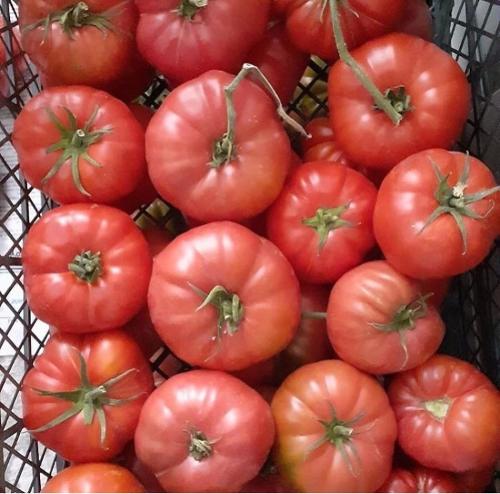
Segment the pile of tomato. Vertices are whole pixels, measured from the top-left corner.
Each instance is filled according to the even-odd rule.
[[[31,312],[51,326],[51,337],[25,377],[22,392],[25,426],[37,440],[73,464],[48,482],[44,492],[461,492],[480,491],[490,482],[500,448],[500,397],[493,383],[469,363],[437,353],[446,331],[439,309],[452,277],[474,268],[485,259],[500,231],[500,189],[488,167],[476,158],[451,149],[462,131],[471,105],[468,81],[453,58],[431,43],[430,14],[422,0],[88,0],[20,0],[21,44],[42,78],[44,89],[24,106],[14,125],[13,140],[25,180],[59,205],[32,226],[23,243],[24,288]],[[328,117],[290,116],[284,111],[313,54],[329,64]],[[186,226],[181,232],[133,220],[130,214],[159,197],[183,215]],[[171,90],[156,111],[131,102],[150,84],[156,71],[166,79]],[[162,377],[154,379],[149,359],[160,351],[171,356],[161,365]],[[161,207],[158,202],[146,211],[151,219]]]

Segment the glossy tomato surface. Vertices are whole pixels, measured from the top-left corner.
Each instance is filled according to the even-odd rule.
[[[102,91],[82,86],[48,88],[29,100],[16,120],[12,137],[14,146],[18,154],[21,171],[28,182],[60,204],[90,202],[110,204],[132,192],[146,171],[144,141],[144,132],[127,106],[122,102]]]
[[[329,79],[330,118],[339,146],[354,163],[371,168],[390,169],[402,160],[415,153],[434,147],[449,148],[460,135],[470,108],[470,89],[466,78],[460,67],[454,59],[435,45],[420,38],[400,33],[393,33],[369,42],[352,52],[354,58],[382,93],[390,89],[397,93],[402,86],[409,98],[406,102],[408,109],[403,115],[402,121],[397,127],[384,112],[376,108],[372,96],[363,88],[350,68],[342,62],[336,63],[331,69]]]
[[[225,492],[238,491],[242,485],[256,476],[266,459],[274,439],[274,426],[269,406],[258,393],[237,379],[223,372],[198,370],[176,375],[160,386],[150,397],[143,408],[135,437],[135,446],[138,458],[154,472],[164,489],[171,492]]]
[[[461,492],[461,487],[451,474],[437,470],[430,469],[422,467],[415,467],[410,470],[407,470],[398,468],[393,470],[384,485],[377,491],[381,493],[448,493]]]
[[[143,485],[126,469],[117,465],[105,463],[86,463],[88,464],[70,466],[48,481],[42,490],[43,493],[97,493],[101,492],[114,493],[142,493],[146,491]]]
[[[130,218],[123,212],[107,206],[76,204],[60,207],[46,213],[30,230],[25,240],[22,254],[26,295],[30,308],[40,319],[65,331],[80,333],[99,331],[120,327],[137,314],[146,302],[147,291],[151,273],[151,257],[144,237]]]
[[[121,330],[112,330],[88,335],[75,335],[59,332],[51,337],[41,355],[35,360],[33,369],[28,372],[23,382],[22,395],[24,424],[35,438],[67,460],[78,463],[109,460],[121,451],[127,442],[132,439],[142,406],[153,387],[152,374],[148,363],[137,344]],[[83,408],[58,424],[54,423],[56,419],[81,403],[79,400],[87,399],[93,410],[90,420]],[[35,432],[41,428],[48,429]],[[106,426],[100,425],[103,420]]]
[[[374,214],[374,230],[377,241],[388,261],[401,272],[418,279],[448,277],[468,271],[477,265],[486,257],[500,228],[500,191],[482,197],[485,191],[491,191],[496,185],[494,176],[485,164],[476,159],[461,153],[442,150],[429,150],[409,157],[393,169],[382,183],[378,196]],[[459,227],[463,223],[463,233]]]
[[[280,248],[294,268],[300,280],[307,283],[327,283],[335,281],[347,271],[362,262],[363,258],[374,245],[372,226],[372,216],[377,192],[375,186],[361,174],[344,166],[327,162],[315,162],[301,165],[288,180],[279,198],[269,210],[267,227],[269,238]]]
[[[300,320],[300,297],[299,286],[290,264],[273,244],[240,225],[228,222],[219,222],[198,227],[178,237],[155,259],[149,291],[149,309],[154,326],[168,347],[179,357],[191,365],[224,370],[239,370],[271,357],[286,347],[293,338]]]
[[[226,72],[211,71],[173,90],[153,117],[146,133],[146,153],[151,180],[161,196],[191,218],[204,222],[220,220],[239,221],[253,217],[264,211],[278,196],[290,167],[291,155],[289,139],[277,115],[274,103],[258,85],[248,80],[243,80],[234,92],[234,103],[236,115],[235,136],[232,158],[227,161],[220,161],[221,156],[214,146],[227,132],[227,111],[224,89],[235,78]]]
[[[445,326],[436,308],[426,300],[427,293],[422,293],[420,284],[401,274],[384,261],[373,261],[359,266],[345,274],[335,285],[331,293],[328,308],[328,334],[336,352],[339,357],[360,369],[373,374],[382,374],[393,373],[415,367],[424,362],[436,352],[444,337]]]
[[[137,31],[137,43],[142,56],[165,76],[174,85],[193,79],[210,70],[216,69],[235,73],[239,70],[249,50],[261,39],[265,32],[270,13],[270,0],[222,0],[202,2],[171,0],[135,0],[140,12],[140,19]],[[198,2],[199,8],[192,5]]]
[[[407,371],[397,376],[392,382],[389,389],[389,396],[398,421],[399,435],[399,442],[404,452],[424,466],[455,472],[462,472],[487,468],[498,459],[500,443],[500,423],[498,417],[500,406],[500,397],[497,389],[482,373],[470,364],[449,356],[437,355],[415,369]]]
[[[322,58],[333,61],[339,57],[335,46],[331,20],[330,9],[326,0],[274,0],[278,12],[284,13],[288,33],[293,43],[305,53],[317,55]],[[350,0],[349,5],[339,4],[342,28],[348,48],[354,48],[371,39],[390,31],[403,16],[405,8],[405,0]]]
[[[386,394],[374,378],[339,360],[328,360],[304,366],[289,376],[275,394],[272,404],[272,410],[277,430],[276,456],[281,472],[294,488],[304,492],[372,492],[380,487],[390,473],[394,446],[397,434],[396,422]]]

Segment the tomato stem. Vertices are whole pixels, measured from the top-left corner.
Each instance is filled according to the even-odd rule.
[[[449,409],[452,403],[451,398],[445,397],[440,399],[425,401],[423,404],[424,409],[430,413],[436,419],[440,421],[445,419],[449,411]]]
[[[205,434],[200,431],[194,430],[189,431],[189,448],[188,446],[189,455],[193,458],[198,462],[200,462],[212,455],[214,442],[210,441]]]
[[[342,219],[342,215],[349,209],[350,203],[333,208],[318,208],[314,216],[310,218],[303,219],[301,223],[315,230],[319,237],[319,243],[318,248],[320,252],[326,243],[329,235],[331,231],[344,227],[353,227],[352,223],[346,220]]]
[[[393,123],[394,125],[398,126],[403,118],[402,113],[398,112],[391,102],[389,98],[383,94],[352,56],[349,51],[342,30],[338,4],[338,0],[329,0],[330,10],[335,42],[340,58],[353,72],[357,79],[365,89],[372,97],[377,108],[383,111]]]
[[[93,253],[92,251],[85,251],[80,254],[76,255],[72,262],[68,264],[68,269],[78,278],[90,284],[95,283],[102,273],[102,265],[100,252]]]
[[[208,0],[181,0],[176,10],[175,11],[179,16],[183,17],[189,21],[192,21],[194,17],[198,12],[201,9],[205,8],[208,4]]]

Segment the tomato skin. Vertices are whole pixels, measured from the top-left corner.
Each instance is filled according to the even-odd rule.
[[[338,53],[335,46],[329,6],[325,4],[323,0],[274,0],[277,11],[285,13],[287,30],[290,38],[295,45],[305,53],[314,54],[324,59],[331,61],[338,59]],[[343,32],[349,48],[355,48],[370,39],[375,38],[390,31],[393,26],[402,18],[405,8],[405,0],[350,0],[348,9],[339,4]]]
[[[329,121],[328,117],[317,117],[308,122],[305,128],[310,137],[309,138],[303,137],[301,143],[302,152],[304,153],[320,144],[333,141],[334,139],[334,134]]]
[[[134,35],[138,20],[138,13],[132,0],[88,0],[86,3],[91,13],[102,13],[112,9],[113,14],[107,17],[113,28],[101,30],[89,25],[73,29],[71,36],[64,32],[62,25],[58,22],[51,22],[46,30],[43,21],[46,17],[76,3],[69,0],[26,0],[20,4],[20,23],[23,47],[46,80],[50,86],[58,86],[78,84],[103,88],[114,82],[126,73],[127,67],[136,52]],[[41,21],[41,26],[29,29],[28,26]]]
[[[499,458],[500,424],[498,420],[498,412],[500,408],[500,395],[492,383],[479,371],[470,364],[449,356],[437,355],[415,369],[404,372],[395,377],[389,388],[389,396],[398,421],[399,442],[404,452],[424,466],[455,472],[464,472],[468,470],[480,470],[488,467]],[[447,404],[442,413],[443,418],[439,419],[427,409],[425,403],[433,400],[446,400]]]
[[[361,263],[365,255],[375,245],[372,229],[372,215],[377,193],[375,186],[361,174],[349,168],[329,162],[315,162],[302,165],[289,179],[280,196],[269,210],[267,222],[268,236],[283,252],[294,268],[300,280],[307,283],[332,283],[348,270]],[[349,222],[354,226],[342,226],[330,232],[322,248],[320,248],[320,236],[315,229],[303,223],[305,219],[313,218],[319,208],[336,208],[349,205],[346,211],[342,213],[341,219]]]
[[[136,398],[116,406],[103,406],[106,415],[107,425],[105,440],[101,444],[99,422],[95,414],[91,425],[85,425],[83,412],[44,432],[31,432],[35,438],[67,460],[78,463],[109,460],[121,451],[127,442],[132,439],[142,406],[153,387],[152,374],[147,361],[134,341],[121,330],[111,330],[106,332],[83,335],[75,335],[58,332],[50,338],[41,355],[35,360],[34,367],[25,376],[22,390],[23,418],[26,428],[31,431],[42,427],[73,406],[71,402],[55,397],[41,395],[34,390],[51,391],[70,391],[79,388],[81,381],[79,354],[86,360],[89,382],[96,387],[130,369],[137,369],[109,388],[108,397],[118,399]]]
[[[446,278],[444,279],[435,279],[419,280],[421,293],[426,294],[431,293],[433,294],[429,301],[429,302],[436,307],[440,307],[448,294],[450,288],[451,282],[451,278]]]
[[[461,487],[464,492],[476,493],[477,492],[485,492],[485,489],[491,484],[494,477],[495,471],[495,466],[490,466],[490,467],[476,472],[472,471],[456,474],[455,475],[456,480]]]
[[[146,169],[144,142],[144,132],[126,105],[102,91],[82,86],[49,88],[38,94],[27,103],[16,120],[13,135],[13,144],[18,154],[21,170],[27,181],[60,204],[83,202],[110,203],[122,198],[134,190]],[[78,190],[72,177],[69,158],[56,174],[44,183],[44,178],[63,154],[63,149],[48,153],[49,147],[61,140],[61,134],[46,110],[50,109],[65,127],[69,126],[69,119],[63,108],[70,110],[75,116],[78,128],[82,129],[91,118],[95,108],[99,109],[96,118],[88,131],[95,132],[111,127],[110,132],[104,134],[95,142],[88,147],[88,155],[103,166],[94,166],[81,155],[77,158],[82,187],[91,195],[85,195]]]
[[[423,316],[415,319],[413,327],[402,331],[386,331],[375,328],[373,324],[390,324],[400,309],[416,302],[427,293],[421,293],[420,284],[399,273],[385,261],[373,261],[356,267],[340,278],[333,288],[329,299],[327,324],[330,341],[339,357],[361,370],[374,374],[389,374],[416,367],[432,356],[438,349],[444,337],[445,326],[436,308],[428,303]],[[406,340],[404,347],[402,337]]]
[[[378,491],[382,493],[451,493],[460,492],[460,487],[451,474],[437,470],[428,469],[424,467],[415,467],[410,470],[400,469],[401,468],[394,469],[389,477],[384,484]]]
[[[394,446],[397,434],[396,423],[385,392],[374,378],[339,360],[330,360],[307,365],[290,375],[277,391],[272,403],[272,410],[277,430],[277,460],[281,473],[292,486],[303,492],[371,492],[380,487],[390,473]],[[310,450],[321,438],[325,432],[320,420],[328,421],[332,420],[332,406],[338,419],[342,421],[354,421],[350,427],[354,429],[349,444],[353,447],[344,447],[351,466],[343,458],[339,449],[328,442]],[[352,451],[356,449],[357,455]]]
[[[173,86],[193,79],[210,70],[221,70],[234,73],[241,67],[248,52],[264,35],[270,14],[270,0],[249,0],[242,2],[235,0],[220,0],[208,3],[196,13],[191,21],[178,14],[176,10],[179,5],[179,0],[135,0],[141,14],[137,31],[137,44],[142,56],[166,77]]]
[[[405,12],[403,18],[398,25],[398,31],[411,35],[416,36],[428,41],[432,41],[433,35],[432,17],[429,6],[427,4],[426,0],[407,0]]]
[[[97,493],[101,492],[114,493],[142,493],[146,491],[143,485],[126,469],[117,465],[105,463],[89,463],[85,464],[70,466],[49,480],[41,492],[44,493]]]
[[[411,99],[412,111],[406,112],[397,128],[385,113],[375,108],[372,97],[361,85],[352,71],[342,62],[336,63],[329,72],[329,87],[330,118],[339,146],[353,162],[366,167],[388,170],[412,154],[434,147],[449,148],[459,136],[465,123],[470,107],[470,87],[464,74],[452,57],[433,44],[419,38],[400,33],[393,33],[367,43],[352,52],[353,57],[381,91],[404,86]]]
[[[308,65],[309,56],[299,51],[291,44],[286,31],[285,25],[279,22],[271,25],[266,32],[264,36],[258,44],[254,46],[246,58],[248,62],[253,64],[260,68],[278,94],[282,103],[286,104],[290,101],[297,86]]]
[[[269,406],[258,393],[234,377],[218,371],[202,371],[198,370],[176,375],[160,386],[150,397],[143,408],[135,437],[135,447],[139,459],[151,468],[166,491],[175,492],[236,492],[246,482],[256,476],[266,459],[274,439],[274,426]],[[211,454],[197,462],[189,453],[189,435],[190,429],[203,433],[208,440],[213,441]]]
[[[491,195],[480,201],[470,204],[469,208],[479,215],[486,215],[484,219],[462,218],[467,232],[467,247],[464,253],[464,244],[458,225],[450,214],[443,215],[422,229],[433,212],[439,205],[435,195],[438,185],[438,180],[432,165],[433,161],[443,175],[449,175],[448,183],[451,187],[458,182],[466,164],[466,160],[470,159],[470,174],[467,182],[466,193],[471,194],[496,186],[494,177],[486,165],[476,159],[460,153],[441,150],[429,150],[409,157],[394,168],[383,181],[378,196],[374,214],[374,230],[377,241],[388,261],[401,272],[417,279],[444,278],[460,274],[473,268],[485,258],[491,248],[496,233],[500,225],[500,193]]]
[[[289,139],[277,116],[274,104],[259,86],[248,80],[243,80],[234,94],[235,111],[237,116],[235,129],[236,143],[236,158],[218,168],[208,166],[212,159],[214,143],[224,135],[227,129],[227,115],[224,89],[234,79],[233,75],[218,71],[211,71],[175,89],[166,99],[153,118],[146,134],[146,153],[150,178],[161,196],[191,218],[204,222],[223,220],[239,221],[257,216],[271,205],[281,190],[290,166],[291,154]]]
[[[77,333],[95,332],[120,327],[132,318],[145,305],[151,270],[151,258],[146,241],[132,220],[123,212],[106,206],[81,204],[60,207],[46,213],[30,230],[26,237],[23,250],[24,284],[28,303],[31,309],[40,319],[65,331]],[[78,278],[68,267],[77,255],[89,250],[100,255],[103,272],[92,285]]]
[[[300,296],[298,283],[291,267],[284,257],[272,243],[238,224],[227,222],[219,222],[198,227],[178,237],[155,259],[149,292],[149,309],[154,326],[166,344],[177,356],[191,365],[222,370],[239,370],[271,357],[286,347],[293,337],[300,319]],[[197,290],[209,293],[215,286],[223,286],[229,293],[238,295],[243,307],[243,315],[234,334],[223,334],[217,342],[217,309],[210,305],[202,310],[198,310],[204,298]]]

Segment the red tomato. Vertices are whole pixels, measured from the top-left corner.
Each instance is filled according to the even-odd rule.
[[[48,481],[44,488],[42,489],[42,493],[98,493],[102,492],[113,493],[141,493],[146,492],[144,487],[129,471],[122,467],[117,465],[105,463],[90,463],[86,464],[70,466]]]
[[[401,274],[384,261],[373,261],[359,266],[345,274],[335,285],[331,293],[328,308],[328,335],[333,346],[339,357],[361,370],[374,374],[384,374],[393,373],[416,367],[432,356],[438,349],[444,337],[445,326],[436,308],[426,301],[426,293],[422,293],[420,284]]]
[[[416,467],[410,470],[398,469],[393,470],[391,474],[384,484],[378,491],[382,493],[453,493],[460,492],[460,487],[451,474],[422,467]]]
[[[420,286],[420,292],[425,294],[432,293],[432,295],[429,299],[429,303],[430,303],[436,307],[439,307],[444,301],[448,293],[450,287],[451,281],[450,277],[445,279],[435,279],[419,280]]]
[[[291,341],[298,325],[300,316],[300,297],[298,283],[290,265],[274,245],[238,224],[227,222],[219,222],[198,227],[178,237],[155,259],[149,292],[149,309],[154,326],[166,344],[177,356],[191,365],[224,370],[238,370],[267,359],[278,353]]]
[[[20,5],[20,23],[23,47],[37,67],[39,73],[43,74],[49,84],[58,86],[79,84],[103,88],[126,75],[128,66],[136,54],[134,34],[138,20],[138,14],[132,0],[88,0],[84,2],[75,2],[68,0],[24,0]]]
[[[253,388],[258,388],[262,386],[269,386],[274,385],[277,372],[277,358],[272,358],[250,366],[238,371],[231,372],[230,373]]]
[[[36,439],[69,461],[78,463],[109,460],[120,452],[128,441],[132,439],[142,406],[153,387],[152,373],[147,362],[136,343],[121,330],[112,330],[88,335],[75,335],[58,332],[50,338],[41,355],[34,361],[34,366],[26,375],[23,382],[22,395],[24,424]]]
[[[131,219],[124,212],[105,206],[78,204],[60,207],[47,213],[32,227],[25,238],[23,252],[24,282],[28,303],[31,309],[40,319],[65,331],[80,333],[100,331],[123,326],[144,306],[151,273],[151,258],[146,241]]]
[[[254,46],[246,58],[246,61],[259,67],[274,88],[283,103],[288,103],[291,99],[298,84],[307,67],[309,59],[309,55],[299,52],[290,42],[284,24],[279,22],[271,25],[264,36],[258,44]]]
[[[494,476],[495,470],[495,466],[490,467],[485,469],[477,472],[471,471],[463,473],[455,474],[455,477],[463,492],[468,492],[472,493],[485,492],[485,490],[492,482]]]
[[[326,0],[274,0],[277,10],[285,14],[287,31],[292,42],[305,53],[314,54],[324,59],[335,60],[339,57],[335,46],[329,6]],[[344,35],[349,48],[355,48],[370,39],[375,38],[390,31],[403,16],[405,9],[405,0],[350,0],[348,5],[340,3],[339,7]]]
[[[338,360],[330,360],[307,365],[290,375],[277,391],[272,403],[272,410],[277,430],[277,458],[280,470],[292,486],[303,492],[371,492],[380,487],[389,474],[391,468],[394,445],[397,435],[396,422],[385,392],[375,379]]]
[[[258,393],[237,379],[223,372],[198,370],[176,375],[164,383],[150,396],[143,408],[135,437],[135,446],[138,458],[152,470],[165,490],[172,492],[233,492],[239,490],[243,484],[256,476],[266,459],[274,440],[274,426],[269,406]]]
[[[234,103],[236,116],[234,149],[231,153],[227,148],[229,141],[224,137],[227,130],[227,109],[224,89],[233,81],[233,76],[223,72],[212,71],[179,87],[168,96],[153,118],[146,134],[146,151],[150,177],[155,187],[163,198],[192,218],[204,222],[225,219],[239,221],[256,216],[270,206],[281,190],[290,166],[291,155],[289,139],[277,115],[275,106],[263,90],[251,81],[243,80],[234,94]]]
[[[500,187],[496,187],[494,176],[488,168],[480,161],[460,153],[441,150],[429,150],[409,157],[392,170],[383,182],[379,192],[374,215],[374,230],[377,241],[388,261],[399,271],[412,277],[420,279],[449,277],[472,269],[486,257],[500,228]]]
[[[215,1],[179,0],[135,0],[141,14],[137,32],[137,41],[139,50],[145,59],[158,70],[174,85],[191,80],[212,69],[235,72],[240,68],[249,50],[261,39],[265,32],[270,13],[270,0],[219,0]]]
[[[305,129],[309,137],[302,137],[301,144],[303,154],[318,145],[329,142],[334,141],[334,134],[329,121],[328,117],[319,117],[311,120],[305,127]]]
[[[404,33],[422,38],[428,41],[432,41],[433,35],[432,16],[426,0],[407,0],[406,5],[405,12],[402,19],[397,26],[397,30]]]
[[[398,421],[399,435],[399,442],[404,452],[426,467],[455,472],[464,472],[468,470],[480,470],[488,467],[498,459],[500,452],[500,422],[498,418],[500,407],[500,395],[492,383],[479,371],[470,364],[449,356],[439,355],[433,357],[421,366],[398,375],[392,382],[389,389],[389,396]]]
[[[376,108],[373,98],[362,86],[350,68],[340,61],[331,68],[329,78],[329,95],[331,123],[339,145],[353,162],[369,168],[389,169],[405,158],[417,152],[434,147],[450,148],[462,131],[470,106],[470,89],[465,75],[452,57],[433,44],[419,38],[400,33],[394,33],[369,42],[353,52],[353,57],[381,91],[386,93],[393,107],[398,107],[402,116],[401,123],[397,127],[384,112]]]
[[[350,269],[361,263],[364,257],[375,244],[372,229],[372,215],[377,193],[375,186],[361,174],[349,168],[329,162],[315,162],[302,165],[290,178],[278,199],[268,211],[268,237],[280,248],[294,268],[300,280],[309,283],[328,283],[336,280]]]
[[[80,86],[46,89],[28,102],[16,120],[13,135],[13,143],[19,157],[20,168],[27,181],[60,204],[83,202],[112,203],[132,192],[145,172],[144,132],[126,105],[102,91]]]

